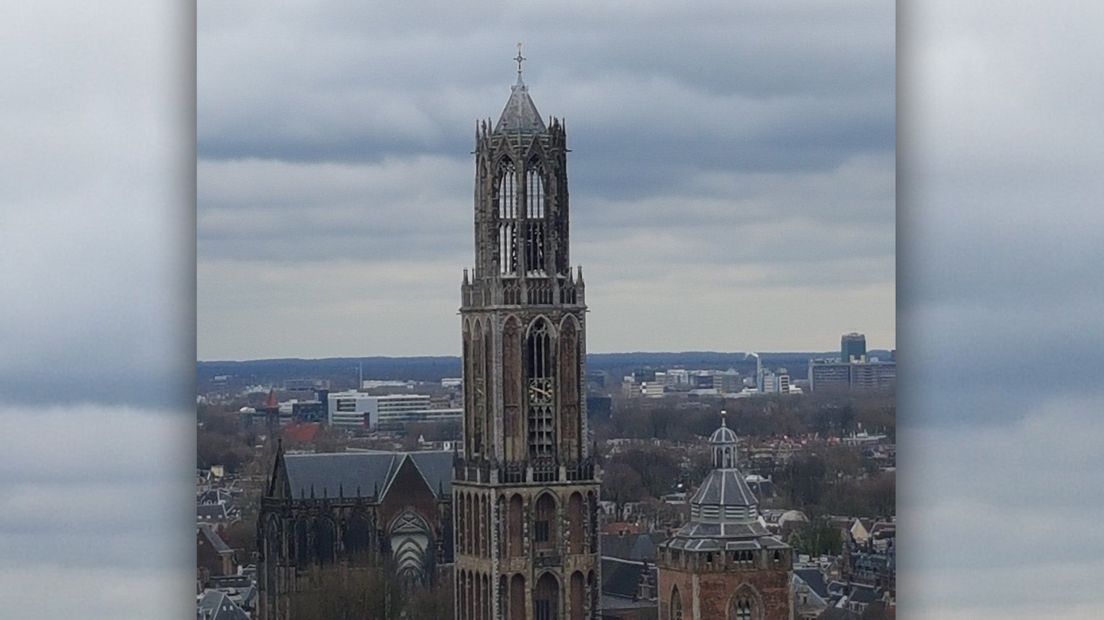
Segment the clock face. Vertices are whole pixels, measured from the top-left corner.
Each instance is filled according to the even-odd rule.
[[[533,404],[549,405],[552,404],[552,383],[551,379],[545,378],[530,379],[529,386],[529,402]]]

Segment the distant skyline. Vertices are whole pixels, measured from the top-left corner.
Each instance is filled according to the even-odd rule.
[[[873,348],[895,348],[895,34],[893,4],[859,1],[829,8],[810,2],[782,6],[608,7],[577,3],[529,8],[439,6],[434,10],[322,2],[312,7],[203,3],[198,10],[198,358],[203,360],[302,357],[457,355],[460,347],[458,312],[461,271],[472,264],[473,133],[476,119],[498,117],[516,77],[515,41],[524,41],[524,77],[541,115],[567,119],[574,264],[582,265],[588,286],[588,350],[593,352],[717,350],[832,350],[844,332],[862,331]]]
[[[606,351],[588,351],[587,355],[654,354],[689,354],[704,353],[724,355],[755,354],[767,355],[776,354],[808,353],[813,354],[839,352],[834,349],[822,349],[806,348],[785,351],[781,350],[761,350],[757,351],[747,350],[722,351],[712,350],[676,350],[668,351],[646,350]],[[267,358],[239,358],[201,359],[197,361],[214,363],[223,362],[245,362],[284,359],[298,359],[309,360],[313,359],[374,358],[402,358],[425,357],[461,357],[457,354],[397,355],[355,355],[345,356],[341,355],[318,357],[290,356]],[[893,351],[893,347],[868,347],[868,351]]]

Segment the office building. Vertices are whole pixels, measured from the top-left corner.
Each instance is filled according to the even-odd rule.
[[[841,353],[840,362],[866,361],[866,342],[863,334],[853,332],[845,334],[841,337]]]

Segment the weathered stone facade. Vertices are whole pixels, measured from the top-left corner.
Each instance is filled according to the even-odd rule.
[[[557,118],[545,126],[522,81],[519,64],[518,81],[498,123],[480,122],[476,138],[475,221],[475,267],[464,272],[461,307],[465,402],[464,451],[455,464],[454,497],[456,544],[455,591],[457,620],[599,618],[599,566],[597,519],[598,479],[587,438],[584,380],[585,314],[583,275],[570,267],[568,249],[568,203],[565,129]]]

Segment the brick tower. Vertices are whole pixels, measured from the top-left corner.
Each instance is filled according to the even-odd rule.
[[[722,426],[714,432],[709,441],[713,454],[713,468],[691,499],[691,519],[671,538],[660,545],[657,556],[660,620],[790,620],[792,616],[791,584],[792,576],[792,549],[768,532],[761,521],[757,507],[757,500],[737,467],[737,436],[725,424],[722,416]]]
[[[582,273],[570,267],[565,128],[555,117],[544,124],[522,80],[520,46],[517,81],[497,124],[482,120],[476,132],[475,221],[475,264],[471,274],[464,270],[461,305],[464,375],[464,449],[455,462],[453,493],[456,538],[455,595],[457,620],[507,619],[511,620],[598,619],[600,571],[596,512],[600,486],[587,439],[584,381],[585,311]]]

